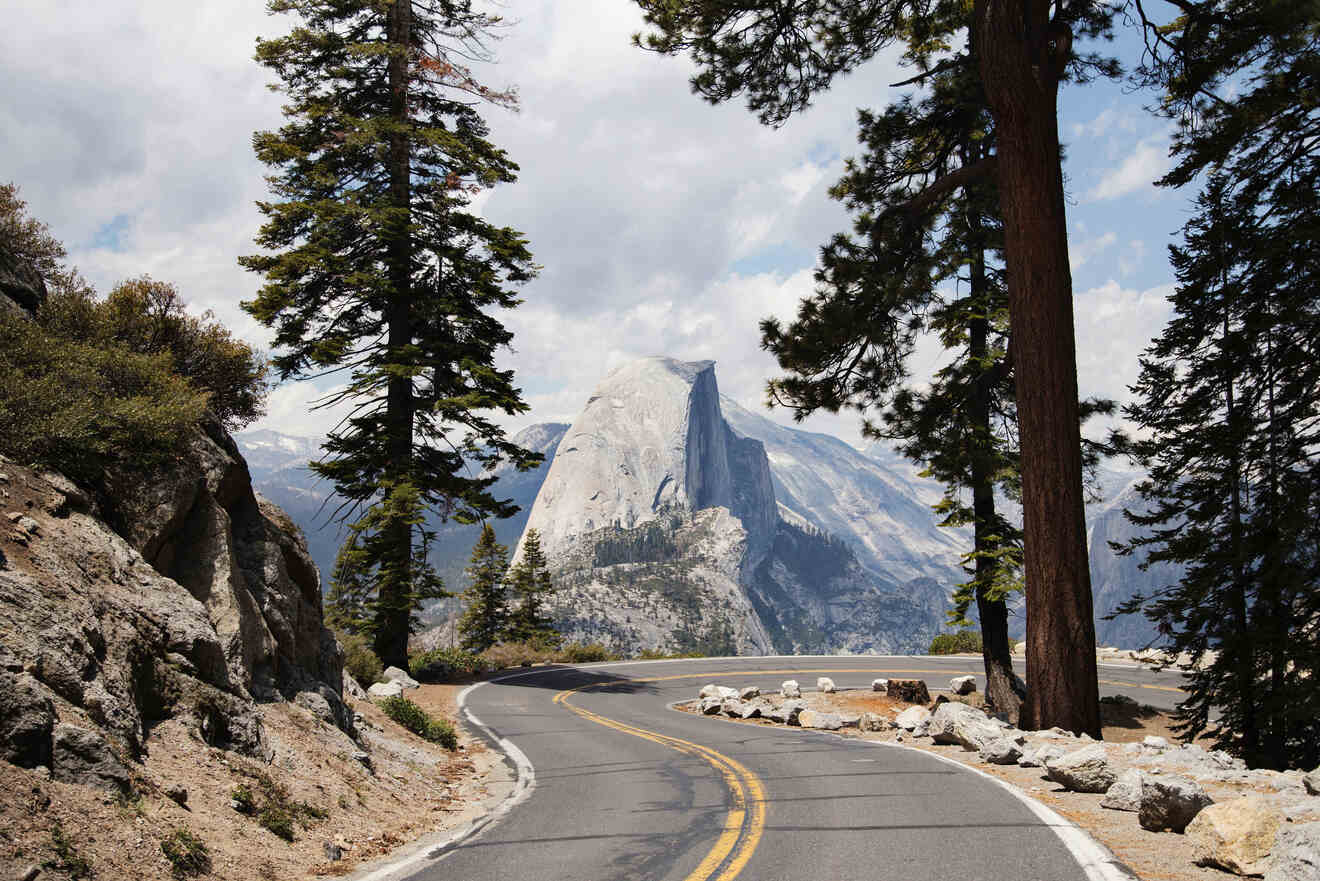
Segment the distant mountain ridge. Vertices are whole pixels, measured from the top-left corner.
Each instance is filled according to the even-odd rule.
[[[778,650],[864,651],[881,644],[897,646],[890,634],[877,633],[907,615],[903,645],[923,650],[943,623],[951,587],[965,578],[958,561],[971,539],[964,531],[941,529],[930,507],[942,494],[942,486],[919,476],[917,467],[879,443],[862,452],[831,436],[782,426],[746,409],[714,388],[714,370],[707,362],[676,362],[680,382],[692,384],[707,369],[715,396],[703,402],[711,426],[717,416],[733,437],[723,450],[727,469],[732,447],[755,459],[758,445],[766,461],[774,511],[761,507],[750,531],[733,515],[730,525],[749,533],[756,565],[728,577],[745,582],[739,608],[754,613],[764,634],[743,647],[749,650],[759,641]],[[1145,618],[1130,615],[1108,623],[1100,618],[1137,590],[1148,590],[1178,575],[1170,566],[1140,572],[1137,557],[1117,557],[1106,542],[1127,540],[1135,533],[1121,511],[1134,502],[1135,474],[1105,470],[1100,483],[1107,498],[1087,509],[1098,641],[1140,648],[1157,635]],[[258,429],[237,435],[258,490],[284,508],[307,534],[310,549],[327,582],[343,529],[327,521],[329,488],[305,467],[319,451],[319,441]],[[493,523],[501,543],[516,547],[570,426],[562,423],[539,423],[518,431],[513,440],[547,456],[541,467],[521,473],[506,465],[497,470],[496,496],[513,500],[521,509],[515,517]],[[438,538],[431,557],[452,591],[466,587],[464,571],[478,527],[436,523]],[[662,487],[663,473],[629,504],[612,498],[609,516],[599,504],[592,526],[636,530],[638,512],[671,498],[690,482],[685,472]],[[754,497],[734,502],[734,483],[722,487],[717,476],[702,492],[719,494],[744,515],[756,505]],[[592,638],[609,636],[609,614],[585,616],[580,635]],[[641,578],[639,564],[597,566],[610,578]],[[646,464],[639,458],[624,467],[645,469],[667,453],[655,448]],[[609,591],[578,596],[588,609]],[[583,452],[580,438],[561,451],[575,457]],[[637,615],[624,611],[617,627],[628,629]],[[452,610],[452,602],[432,614],[438,621]],[[1010,625],[1020,635],[1024,621],[1017,616]],[[802,586],[813,579],[822,582],[813,590]],[[747,473],[755,463],[733,464]],[[632,527],[627,526],[628,504],[632,505]]]

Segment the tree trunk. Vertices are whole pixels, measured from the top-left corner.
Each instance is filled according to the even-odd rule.
[[[1000,201],[1003,218],[1021,450],[1025,574],[1027,590],[1027,699],[1022,712],[1022,727],[1036,729],[1056,727],[1100,737],[1100,725],[1092,601],[1084,518],[1072,296],[1056,107],[1058,79],[1071,47],[1065,32],[1051,29],[1047,3],[1024,0],[975,0],[975,23],[981,76],[996,125]]]
[[[407,350],[413,341],[411,282],[412,250],[409,227],[411,221],[410,140],[404,132],[390,134],[388,164],[393,215],[387,226],[387,260],[391,288],[386,307],[388,362],[398,365],[410,361]],[[389,565],[378,586],[375,648],[383,664],[406,667],[411,611],[412,565],[412,526],[405,517],[396,515],[384,525],[391,549],[387,556]],[[413,455],[413,390],[411,376],[395,374],[388,380],[386,404],[387,442],[389,461],[384,475],[391,488],[409,480]],[[409,58],[406,50],[410,43],[412,10],[410,0],[396,0],[389,9],[388,34],[391,46],[399,50],[388,61],[391,118],[402,126],[408,119]]]
[[[1008,611],[1004,598],[991,598],[985,584],[993,578],[993,570],[1003,564],[988,555],[992,549],[987,535],[995,531],[996,514],[991,469],[987,459],[993,439],[990,417],[989,377],[983,374],[976,379],[972,392],[970,470],[973,495],[974,545],[976,552],[976,601],[982,636],[987,699],[994,711],[1003,714],[1014,724],[1018,722],[1022,699],[1013,669],[1008,633]],[[971,246],[970,293],[978,315],[969,322],[969,359],[985,371],[988,354],[988,285],[985,268],[985,246],[980,215],[975,205],[970,205],[967,214]]]

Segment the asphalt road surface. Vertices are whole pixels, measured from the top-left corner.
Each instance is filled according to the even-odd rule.
[[[1072,828],[1060,829],[1048,811],[1033,808],[989,777],[920,751],[843,739],[826,733],[729,723],[669,710],[670,703],[691,698],[707,682],[774,690],[788,677],[814,688],[816,675],[829,675],[839,687],[868,687],[873,678],[925,678],[932,687],[946,687],[950,676],[982,673],[978,657],[773,657],[618,663],[577,668],[550,668],[506,675],[469,691],[465,706],[491,734],[514,745],[532,766],[519,771],[531,788],[507,814],[410,876],[415,879],[582,881],[661,879],[665,881],[809,881],[887,879],[906,881],[1061,881],[1123,877],[1119,869],[1105,865]],[[1155,673],[1132,666],[1106,665],[1100,667],[1101,694],[1126,694],[1143,703],[1169,708],[1177,699],[1178,673]]]

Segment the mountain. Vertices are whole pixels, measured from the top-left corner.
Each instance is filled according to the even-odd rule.
[[[653,358],[629,365],[602,381],[575,422],[534,424],[514,435],[515,442],[546,455],[545,463],[527,472],[497,468],[496,494],[522,508],[516,517],[493,523],[500,541],[514,549],[538,502],[547,510],[536,517],[546,545],[564,552],[563,576],[571,586],[561,607],[563,623],[579,636],[631,645],[728,646],[745,650],[848,651],[923,649],[943,623],[952,586],[965,578],[957,561],[971,541],[966,531],[942,529],[930,509],[943,488],[885,445],[873,444],[862,452],[830,436],[781,426],[719,394],[712,363]],[[1107,542],[1128,540],[1134,531],[1121,512],[1136,500],[1131,487],[1139,474],[1103,469],[1098,476],[1103,500],[1086,508],[1098,642],[1129,647],[1143,647],[1156,636],[1146,619],[1132,615],[1108,622],[1100,618],[1135,592],[1163,584],[1178,574],[1171,566],[1140,572],[1137,558],[1115,556]],[[310,551],[323,573],[330,572],[341,536],[340,527],[327,522],[329,488],[305,467],[320,449],[317,441],[261,430],[237,435],[258,491],[285,509],[307,534]],[[467,584],[463,571],[479,528],[433,521],[438,536],[431,557],[452,591]],[[457,602],[447,600],[425,615],[434,624],[452,616]],[[726,617],[696,614],[710,607],[709,596],[728,605]],[[653,620],[656,592],[669,593],[662,618]],[[1019,609],[1009,626],[1020,637],[1024,622]],[[682,567],[701,576],[676,577]]]
[[[621,648],[754,652],[777,651],[911,651],[925,648],[940,625],[956,571],[948,563],[955,542],[931,528],[929,511],[912,497],[902,479],[833,438],[780,428],[719,396],[713,361],[683,362],[656,356],[625,365],[604,378],[564,436],[527,522],[539,531],[562,590],[556,605],[562,627],[574,637],[603,640]]]

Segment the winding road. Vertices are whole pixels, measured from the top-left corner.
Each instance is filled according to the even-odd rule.
[[[707,682],[774,690],[788,677],[814,687],[816,675],[828,675],[841,687],[868,687],[873,678],[923,678],[938,688],[954,675],[982,673],[975,657],[853,657],[706,658],[547,668],[505,675],[469,689],[461,701],[472,720],[517,762],[518,783],[493,822],[390,877],[419,881],[521,879],[532,881],[640,881],[756,881],[846,879],[1069,881],[1128,877],[1078,829],[989,776],[926,752],[797,729],[745,725],[671,711],[670,703],[691,698]],[[1101,694],[1126,694],[1143,703],[1170,708],[1177,699],[1179,673],[1154,673],[1134,665],[1100,665]]]

